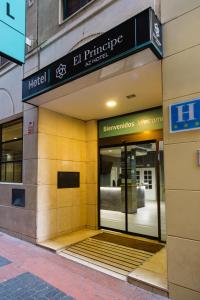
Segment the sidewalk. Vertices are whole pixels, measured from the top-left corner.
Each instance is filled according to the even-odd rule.
[[[58,299],[63,300],[69,300],[73,299],[80,300],[164,300],[167,299],[143,290],[124,281],[122,281],[68,260],[65,258],[41,248],[23,241],[11,237],[5,234],[0,233],[0,299],[3,300],[48,300],[46,299],[54,300]]]

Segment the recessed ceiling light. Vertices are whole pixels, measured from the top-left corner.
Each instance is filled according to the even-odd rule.
[[[116,106],[117,104],[117,102],[113,100],[108,101],[106,102],[106,106],[112,108]]]
[[[129,99],[135,98],[137,96],[134,94],[129,94],[131,95],[127,95],[126,98]]]

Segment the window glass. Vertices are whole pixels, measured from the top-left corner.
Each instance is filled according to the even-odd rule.
[[[2,142],[10,141],[12,140],[16,140],[20,138],[22,138],[22,122],[15,122],[17,123],[13,123],[10,125],[3,125],[2,130]]]
[[[17,141],[5,143],[2,144],[1,159],[2,162],[17,161],[22,160],[22,141],[20,140]]]
[[[5,181],[6,176],[5,175],[6,167],[5,169],[6,165],[7,164],[1,164],[1,181]]]
[[[0,148],[0,177],[1,175],[0,181],[5,182],[22,182],[22,176],[23,142],[23,124],[22,119],[15,121],[1,125],[0,126],[0,141],[1,139]]]
[[[14,166],[14,177],[13,181],[16,182],[21,182],[22,174],[22,164],[20,161],[19,163],[15,163]]]
[[[14,174],[13,170],[14,171],[13,167],[13,163],[7,163],[6,166],[6,181],[9,182],[14,182],[13,177],[13,172]]]
[[[68,17],[77,11],[82,7],[88,3],[92,1],[93,0],[63,0],[63,15],[64,19]]]

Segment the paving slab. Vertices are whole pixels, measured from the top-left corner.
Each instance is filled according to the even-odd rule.
[[[4,257],[0,256],[0,267],[2,267],[7,265],[11,263],[11,261],[10,261]]]
[[[57,300],[55,299],[62,300],[73,300],[73,298],[67,295],[38,277],[28,272],[20,275],[11,279],[0,284],[0,299],[3,300],[11,300],[22,299],[26,300],[30,299],[43,300],[52,299]]]
[[[79,263],[69,260],[57,254],[27,242],[2,234],[0,237],[0,255],[13,263],[11,263],[0,268],[0,289],[3,285],[1,292],[7,297],[5,299],[0,297],[1,300],[37,300],[41,299],[50,300],[57,300],[55,291],[66,300],[71,298],[77,300],[164,300],[168,299],[156,294],[151,291],[147,291],[135,285],[131,285],[126,281],[121,280],[79,264]],[[27,287],[22,289],[24,293],[28,289],[34,293],[30,297],[25,294],[20,295],[16,296],[16,290],[21,293],[23,283]],[[46,286],[49,293],[44,295],[42,293],[44,286]],[[41,296],[38,291],[38,284],[40,285],[41,291]],[[28,279],[23,277],[28,274]],[[16,283],[16,277],[18,281]],[[35,290],[37,286],[37,292]]]

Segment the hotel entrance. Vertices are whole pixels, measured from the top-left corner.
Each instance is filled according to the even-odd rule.
[[[37,227],[40,240],[87,228],[92,230],[100,227],[157,238],[164,241],[162,233],[161,186],[161,177],[159,169],[158,154],[161,149],[159,143],[162,139],[163,124],[162,119],[162,70],[161,66],[162,50],[162,34],[160,22],[152,9],[148,8],[106,32],[95,37],[91,36],[73,46],[73,50],[23,80],[23,101],[39,107],[38,113],[39,125],[38,143],[41,153],[38,157],[38,176],[45,179],[39,180],[41,187],[37,196],[42,203],[43,195],[42,190],[54,186],[54,193],[47,193],[55,207],[53,212],[46,208],[47,219],[50,225],[46,233],[42,222],[38,222]],[[51,213],[56,214],[55,219],[59,221],[51,222]],[[52,170],[52,176],[44,174],[45,170]],[[62,174],[64,183],[60,184],[59,179]],[[52,198],[56,194],[56,201]]]
[[[126,135],[119,137],[106,138],[100,140],[99,157],[99,224],[101,228],[109,229],[158,239],[164,242],[166,238],[165,225],[165,207],[164,188],[163,143],[160,130],[160,138],[142,141],[140,141],[140,136],[144,138],[145,133],[137,135]],[[134,120],[135,114],[130,117]],[[154,135],[153,131],[148,134]],[[121,144],[117,142],[124,140]]]

